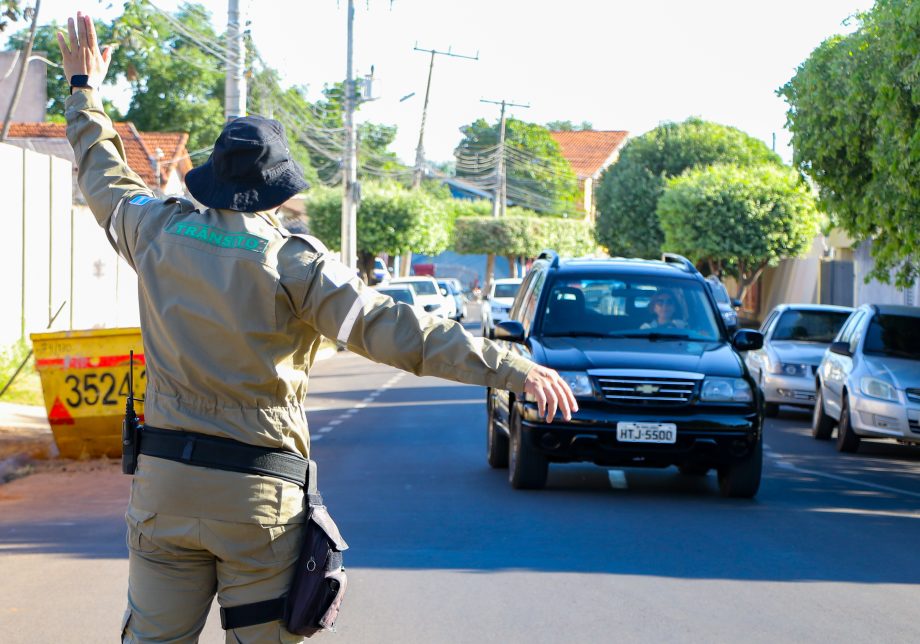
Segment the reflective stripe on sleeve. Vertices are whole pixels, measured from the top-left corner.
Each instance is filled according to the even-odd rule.
[[[345,317],[337,335],[337,341],[346,344],[356,321],[359,315],[363,313],[366,306],[372,304],[373,300],[373,296],[371,291],[359,291],[358,296]]]
[[[116,231],[116,221],[122,207],[126,198],[127,197],[123,197],[119,201],[114,210],[111,216],[109,225],[108,230],[112,238],[117,245],[119,239],[118,235]]]

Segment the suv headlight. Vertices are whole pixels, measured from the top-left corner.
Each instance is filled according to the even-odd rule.
[[[864,394],[871,397],[889,401],[898,402],[899,398],[897,389],[889,383],[877,378],[866,376],[861,379],[860,384],[860,388]]]
[[[576,397],[592,397],[594,392],[589,376],[583,372],[566,372],[560,371],[559,375],[569,386]]]
[[[780,365],[781,369],[781,373],[788,376],[807,376],[807,365],[801,364],[783,363]]]
[[[708,402],[750,402],[754,399],[751,388],[747,381],[741,378],[706,377],[703,382],[701,394],[701,400]]]

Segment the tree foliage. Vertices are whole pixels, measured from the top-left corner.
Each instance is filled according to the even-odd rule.
[[[656,213],[658,202],[667,180],[691,168],[719,163],[746,165],[765,163],[781,164],[780,158],[761,141],[735,128],[694,118],[678,123],[666,123],[628,142],[620,154],[618,161],[604,173],[598,186],[596,235],[599,243],[607,247],[612,255],[651,257],[659,256],[664,238]]]
[[[920,275],[920,143],[920,4],[909,0],[878,0],[872,10],[860,17],[859,27],[851,36],[836,36],[823,42],[798,69],[792,79],[777,92],[789,103],[787,126],[791,132],[795,164],[818,184],[820,201],[835,222],[856,240],[871,240],[876,264],[872,276],[887,282],[893,270],[898,286],[909,287]]]
[[[738,297],[742,297],[747,288],[757,280],[765,267],[777,265],[782,259],[799,256],[807,250],[818,231],[818,217],[814,196],[810,188],[793,169],[771,164],[743,167],[729,164],[697,167],[669,180],[658,202],[657,211],[664,234],[664,250],[685,255],[692,260],[708,262],[711,272],[732,275],[738,279],[740,290]]]
[[[375,255],[382,253],[397,255],[409,252],[436,255],[447,248],[450,238],[447,215],[442,203],[424,191],[411,191],[398,184],[389,182],[377,183],[369,182],[364,184],[357,220],[357,247],[362,268],[369,275]],[[311,232],[331,248],[340,248],[341,242],[342,189],[338,188],[314,188],[307,196],[307,215]]]
[[[464,254],[491,254],[512,257],[534,258],[544,249],[554,249],[562,255],[577,256],[586,254],[594,250],[595,245],[590,224],[584,220],[541,216],[523,209],[510,209],[509,214],[504,217],[478,216],[464,216],[457,219],[454,228],[454,250]]]
[[[505,161],[509,201],[543,212],[554,214],[574,213],[578,191],[576,177],[569,163],[562,155],[559,147],[545,127],[511,118],[507,118],[505,136],[506,146]],[[479,119],[461,129],[464,136],[454,153],[458,160],[456,176],[494,189],[497,160],[497,147],[500,136],[500,123],[489,124],[485,119]]]
[[[593,124],[588,121],[583,121],[579,124],[575,124],[570,120],[555,120],[546,123],[545,127],[551,131],[590,131],[594,130]]]

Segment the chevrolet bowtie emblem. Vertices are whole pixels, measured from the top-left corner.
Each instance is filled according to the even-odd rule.
[[[648,384],[644,384],[635,387],[635,391],[647,395],[657,393],[660,389],[660,387],[655,385]]]

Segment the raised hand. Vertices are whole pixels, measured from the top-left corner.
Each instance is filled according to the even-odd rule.
[[[113,49],[111,46],[106,46],[100,51],[98,46],[95,28],[91,17],[78,12],[76,19],[68,18],[68,31],[69,43],[62,32],[57,34],[58,40],[62,55],[64,72],[68,82],[75,75],[88,75],[88,85],[96,90],[100,87],[107,73]]]
[[[551,424],[558,408],[566,422],[571,420],[571,414],[578,409],[576,400],[569,386],[558,374],[555,370],[538,365],[532,368],[527,374],[524,385],[524,391],[534,397],[537,403],[539,416],[544,419]]]

